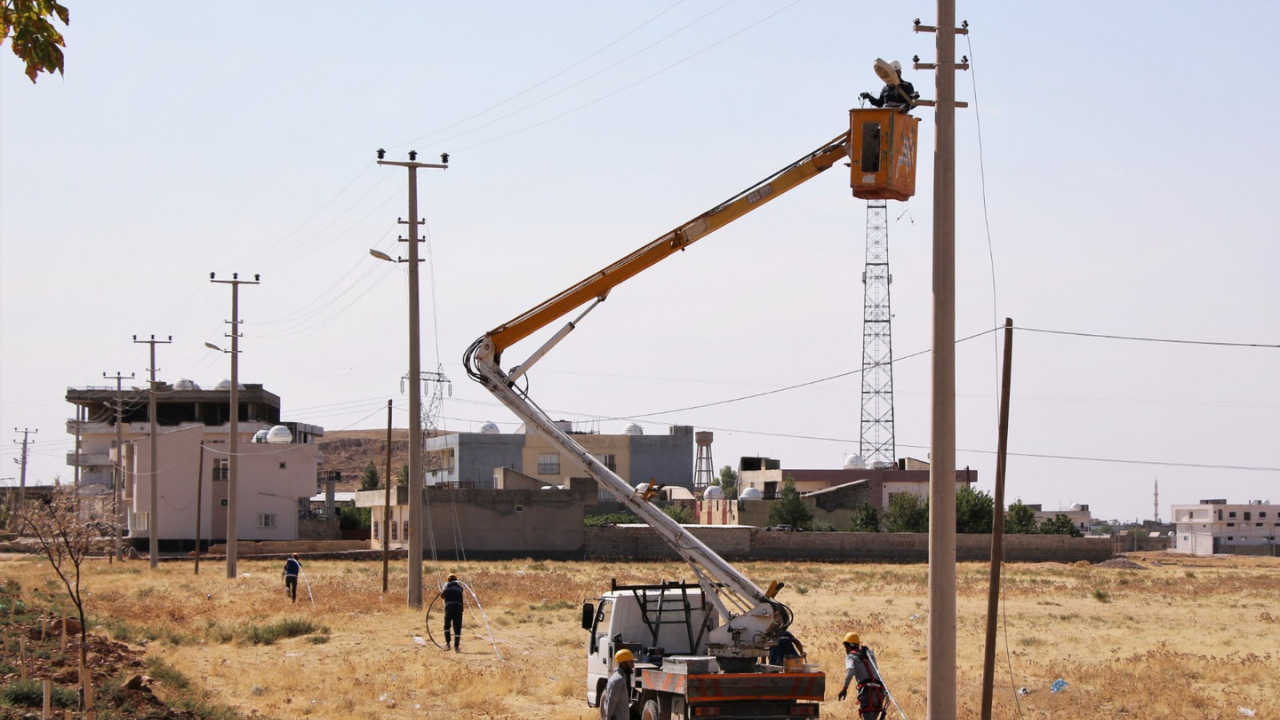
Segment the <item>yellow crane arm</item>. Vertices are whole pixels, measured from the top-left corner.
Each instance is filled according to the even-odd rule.
[[[847,130],[808,155],[715,207],[676,228],[506,323],[490,331],[486,337],[491,344],[494,361],[498,363],[504,350],[591,300],[603,300],[613,288],[691,244],[821,173],[849,154],[849,134]]]

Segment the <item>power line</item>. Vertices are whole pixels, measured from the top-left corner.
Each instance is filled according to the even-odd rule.
[[[1247,343],[1161,338],[1067,331],[1025,327],[1016,327],[1015,329],[1028,332],[1099,339],[1105,339],[1144,342],[1208,346],[1280,349],[1280,344],[1260,343]]]

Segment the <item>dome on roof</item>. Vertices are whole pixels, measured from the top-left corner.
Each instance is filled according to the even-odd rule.
[[[859,470],[866,469],[867,465],[864,459],[860,455],[852,454],[845,458],[843,465],[843,469],[848,470]]]
[[[273,444],[290,444],[293,440],[293,436],[290,430],[285,425],[276,425],[269,430],[266,437],[266,442]]]
[[[724,493],[721,487],[717,486],[708,486],[703,493],[703,500],[723,500],[725,497]]]
[[[229,391],[231,388],[231,383],[229,379],[223,379],[215,385],[214,390],[219,391]]]
[[[500,430],[496,423],[490,422],[485,422],[480,429],[480,434],[500,434]]]
[[[256,443],[267,443],[269,431],[266,429],[261,429],[254,434],[251,442]]]
[[[629,435],[643,435],[643,428],[636,423],[632,422],[625,427],[622,434]]]
[[[758,500],[762,499],[763,493],[759,488],[753,487],[749,487],[741,491],[740,498],[744,500]]]
[[[200,390],[199,386],[195,384],[192,380],[185,378],[180,378],[174,385],[174,390],[181,391]]]

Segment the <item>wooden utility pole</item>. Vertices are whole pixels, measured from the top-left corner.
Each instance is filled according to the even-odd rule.
[[[201,543],[201,523],[202,501],[203,461],[205,445],[201,442],[199,448],[197,479],[197,493],[196,514],[194,574],[199,575],[199,570]]]
[[[997,618],[1003,556],[1004,498],[1008,432],[1011,391],[1011,368],[1013,333],[1013,326],[1011,318],[1006,318],[1005,325],[1000,415],[998,431],[998,443],[995,485],[990,574],[983,676],[981,716],[982,720],[991,720]]]
[[[166,340],[157,340],[153,334],[149,340],[139,340],[135,334],[132,342],[139,344],[146,344],[150,345],[149,390],[148,394],[149,438],[149,482],[148,537],[150,569],[155,569],[158,565],[159,524],[158,503],[158,449],[156,387],[156,374],[158,369],[156,365],[156,344],[168,344],[172,342],[171,336]]]
[[[388,419],[387,434],[386,473],[384,479],[385,487],[385,497],[382,533],[383,555],[383,593],[388,592],[389,554],[389,528],[391,515],[392,453],[392,399],[387,402]]]
[[[115,400],[116,419],[115,423],[116,431],[116,449],[115,476],[113,480],[112,509],[116,540],[113,555],[117,560],[123,560],[123,530],[124,524],[121,519],[122,509],[121,496],[124,480],[123,449],[123,414],[122,383],[123,379],[134,379],[134,373],[124,377],[118,370],[116,376],[109,376],[104,372],[102,377],[116,380],[117,385]]]

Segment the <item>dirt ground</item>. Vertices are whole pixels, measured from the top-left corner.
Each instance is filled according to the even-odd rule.
[[[339,718],[457,717],[582,719],[599,717],[585,702],[585,633],[579,628],[580,604],[607,589],[610,577],[626,583],[690,577],[680,564],[534,562],[457,562],[430,566],[424,577],[433,585],[452,570],[474,589],[461,654],[447,653],[432,644],[423,612],[406,607],[404,562],[393,565],[385,595],[380,562],[306,561],[297,604],[285,598],[278,562],[240,561],[238,578],[226,579],[224,565],[206,560],[196,577],[190,563],[164,563],[154,572],[144,562],[91,562],[84,578],[92,631],[130,639],[130,647],[162,659],[244,716]],[[1186,558],[1164,554],[1142,554],[1100,565],[1020,564],[1006,566],[996,654],[994,718],[1091,718],[1100,715],[1158,718],[1280,717],[1280,605],[1280,561],[1268,558]],[[834,699],[844,672],[839,637],[855,629],[877,652],[887,685],[902,709],[889,717],[924,718],[928,627],[926,566],[759,562],[739,566],[760,585],[778,579],[788,583],[780,598],[795,610],[794,632],[829,676],[824,718],[853,718],[854,706]],[[988,566],[966,563],[958,566],[958,717],[979,717]],[[52,593],[48,566],[30,558],[0,562],[0,577]],[[314,631],[265,644],[248,642],[255,628],[292,619],[312,623]],[[435,604],[430,631],[439,640],[443,613]],[[1059,678],[1067,684],[1059,693],[1050,689]]]

